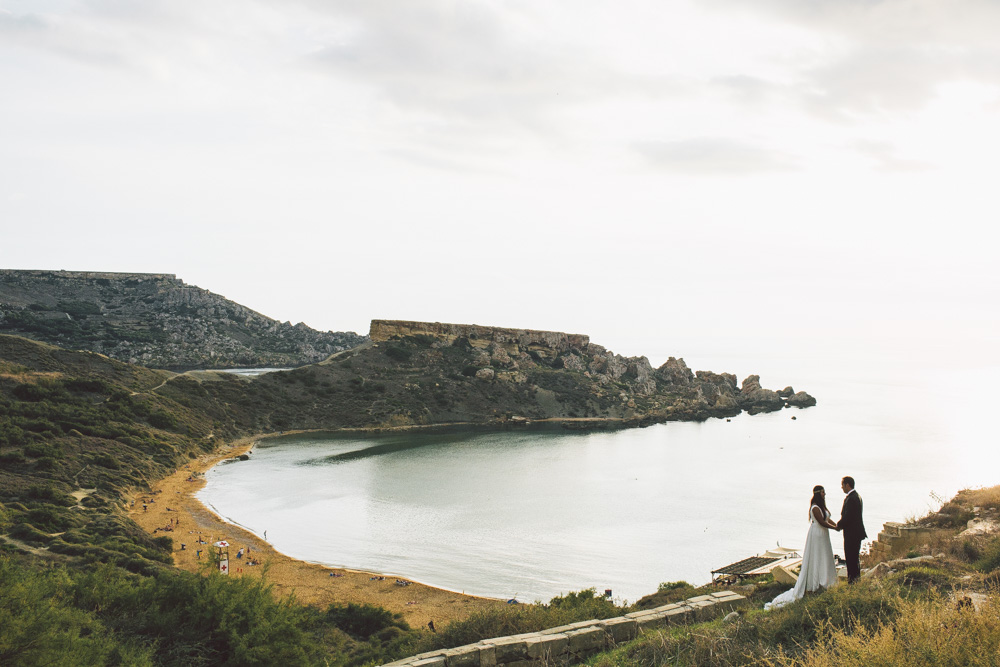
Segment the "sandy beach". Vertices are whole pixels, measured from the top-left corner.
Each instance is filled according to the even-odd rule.
[[[430,620],[439,626],[452,620],[463,619],[475,610],[504,603],[497,600],[468,596],[413,582],[405,586],[399,585],[395,577],[380,577],[372,573],[332,568],[291,558],[275,550],[264,540],[219,518],[193,496],[205,483],[202,474],[218,462],[248,452],[260,437],[254,436],[221,446],[216,452],[198,458],[171,475],[154,484],[152,493],[138,493],[128,511],[131,518],[146,531],[157,536],[168,535],[174,539],[173,560],[178,568],[194,572],[204,571],[213,543],[223,539],[230,544],[230,576],[262,576],[266,568],[266,579],[279,597],[294,594],[299,602],[324,607],[332,603],[365,603],[380,606],[403,616],[413,628],[426,627]],[[260,566],[248,565],[250,559],[260,561]],[[241,547],[244,551],[243,559],[235,557]]]

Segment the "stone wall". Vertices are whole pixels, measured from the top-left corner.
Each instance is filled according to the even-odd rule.
[[[0,269],[0,276],[6,276],[40,278],[51,276],[65,279],[92,280],[102,279],[107,280],[136,280],[140,281],[151,280],[157,281],[162,280],[177,281],[176,274],[102,272],[34,270]]]
[[[387,320],[372,320],[369,337],[374,342],[386,341],[394,337],[421,335],[432,336],[450,344],[459,337],[467,338],[473,346],[484,348],[495,342],[507,348],[529,350],[541,348],[563,352],[573,349],[584,350],[588,348],[591,339],[586,335],[525,329],[503,328],[477,325]]]
[[[746,603],[744,596],[728,591],[722,591],[651,609],[634,612],[621,617],[607,619],[584,621],[537,632],[505,637],[487,639],[470,645],[424,653],[387,664],[383,667],[527,667],[533,665],[564,665],[577,664],[594,655],[636,638],[641,633],[671,626],[713,619]]]
[[[886,522],[876,540],[869,545],[869,552],[874,559],[878,561],[888,560],[905,554],[908,550],[930,544],[942,538],[951,536],[955,534],[955,529],[927,527],[895,522]]]

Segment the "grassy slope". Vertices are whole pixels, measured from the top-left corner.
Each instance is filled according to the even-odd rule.
[[[265,583],[197,576],[172,570],[170,537],[151,538],[119,510],[130,490],[169,472],[200,452],[213,448],[215,440],[239,434],[214,421],[210,413],[149,391],[170,376],[88,353],[70,352],[22,339],[0,336],[0,664],[324,664],[355,664],[408,650],[421,637],[384,610],[360,607],[338,614],[275,600]],[[90,490],[80,503],[69,494],[82,489]]]
[[[616,615],[623,611],[589,593],[557,600],[549,605],[526,605],[445,628],[437,635],[411,629],[383,609],[352,605],[320,610],[273,599],[266,584],[190,575],[170,568],[170,537],[152,538],[132,523],[120,509],[131,492],[164,475],[223,440],[278,423],[325,426],[373,423],[389,389],[358,386],[363,372],[374,385],[399,361],[374,349],[370,359],[340,362],[329,369],[303,369],[258,381],[214,373],[177,376],[126,364],[92,353],[68,351],[17,337],[0,336],[0,664],[266,664],[359,664],[390,659],[451,643],[505,634],[509,628],[534,629],[601,615]],[[333,421],[318,421],[317,415],[330,410],[312,392],[327,378],[343,381],[345,389]],[[472,396],[460,408],[486,410],[490,397]],[[464,355],[457,355],[451,369],[463,383]],[[71,494],[87,491],[79,503]],[[354,410],[366,416],[352,422]]]
[[[176,573],[170,567],[169,537],[151,539],[118,510],[130,491],[160,477],[224,440],[249,433],[298,428],[376,427],[466,421],[496,425],[516,415],[534,419],[586,417],[665,420],[706,418],[712,413],[688,389],[659,384],[652,395],[635,395],[625,378],[600,385],[581,372],[522,360],[521,381],[491,381],[475,378],[477,351],[464,342],[442,347],[420,337],[352,350],[321,364],[250,379],[220,373],[173,374],[125,364],[93,353],[71,352],[16,337],[0,336],[0,534],[6,534],[0,567],[0,663],[30,664],[61,655],[67,664],[120,660],[132,664],[272,664],[278,661],[293,664],[362,664],[435,648],[626,611],[584,593],[539,606],[529,605],[477,616],[433,635],[410,629],[382,609],[363,607],[312,609],[273,600],[265,584],[234,583]],[[32,612],[55,600],[49,624]],[[69,495],[82,489],[92,490],[79,504]],[[55,569],[38,568],[41,562],[57,565]]]
[[[804,667],[895,665],[936,665],[951,666],[1000,665],[1000,535],[947,538],[910,552],[911,557],[932,553],[938,556],[927,560],[900,559],[892,562],[884,576],[867,578],[854,586],[842,585],[774,611],[763,612],[762,605],[786,588],[765,580],[749,590],[755,604],[734,622],[719,621],[653,633],[593,658],[587,663],[599,667],[643,665],[800,665]],[[1000,517],[1000,487],[979,491],[963,491],[940,512],[922,520],[929,525],[954,527],[956,535],[966,524],[953,525],[955,515]],[[966,597],[979,596],[979,610],[959,601]]]

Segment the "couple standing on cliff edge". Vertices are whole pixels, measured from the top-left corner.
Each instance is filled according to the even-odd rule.
[[[842,490],[846,494],[840,521],[834,523],[825,502],[825,489],[821,486],[814,486],[809,512],[810,526],[806,540],[799,576],[794,587],[765,605],[765,609],[775,608],[801,598],[808,592],[829,588],[839,581],[829,533],[830,529],[842,531],[844,536],[844,548],[849,583],[854,583],[860,576],[860,545],[867,536],[862,517],[863,503],[856,490],[853,477],[847,476],[842,479]]]

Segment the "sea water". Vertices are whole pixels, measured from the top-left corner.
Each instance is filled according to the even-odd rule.
[[[865,504],[865,520],[870,538],[875,538],[883,523],[921,515],[961,488],[1000,484],[1000,451],[984,417],[996,402],[995,369],[887,363],[830,364],[812,369],[800,359],[783,374],[781,358],[763,363],[774,371],[762,384],[780,389],[782,376],[793,376],[820,401],[816,407],[693,423],[672,423],[612,432],[513,431],[440,435],[416,433],[363,437],[310,435],[262,440],[247,461],[212,468],[199,498],[225,519],[266,537],[280,552],[303,560],[388,574],[470,594],[533,602],[583,588],[611,589],[616,600],[632,600],[656,590],[660,582],[682,580],[698,585],[710,580],[712,570],[775,546],[802,547],[808,526],[808,507],[813,484],[825,484],[831,512],[839,517],[841,476],[854,475]],[[721,358],[710,369],[724,372],[733,360]],[[835,551],[843,552],[839,535],[834,535]]]

